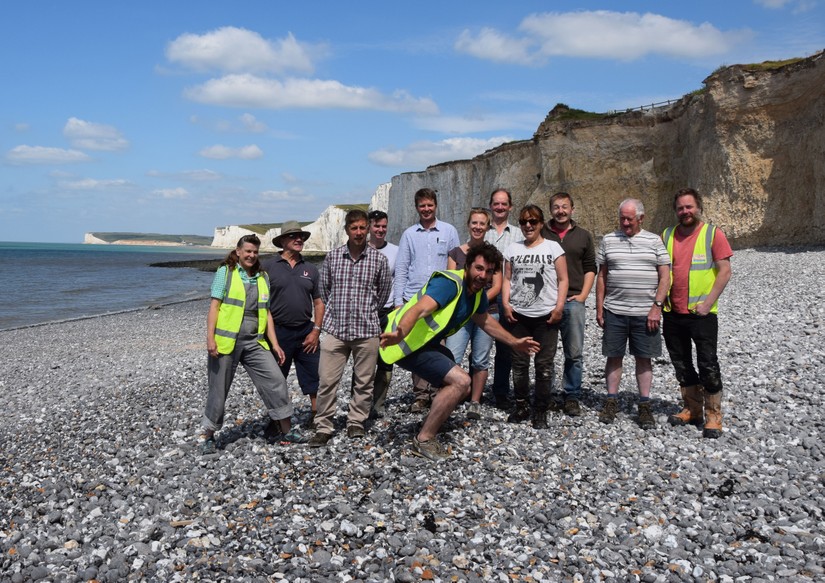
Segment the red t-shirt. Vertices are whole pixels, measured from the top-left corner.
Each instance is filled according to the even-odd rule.
[[[689,275],[694,246],[703,224],[700,222],[690,235],[681,235],[679,228],[675,229],[672,254],[672,284],[669,295],[672,309],[675,313],[689,314],[687,306],[689,295]],[[723,232],[717,227],[711,249],[713,261],[728,259],[732,256],[733,252]]]

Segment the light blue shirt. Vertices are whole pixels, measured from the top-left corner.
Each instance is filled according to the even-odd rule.
[[[446,269],[449,250],[460,245],[458,234],[454,226],[437,219],[432,229],[425,229],[419,222],[405,230],[400,240],[395,270],[395,277],[392,297],[395,306],[404,304],[404,300],[412,297],[426,284],[433,272]]]

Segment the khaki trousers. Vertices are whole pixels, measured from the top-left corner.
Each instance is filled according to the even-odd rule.
[[[334,429],[334,418],[336,410],[338,389],[346,363],[351,353],[353,360],[353,384],[347,419],[347,426],[353,425],[362,427],[368,418],[373,396],[373,385],[380,338],[376,337],[345,341],[341,340],[327,333],[321,343],[321,351],[319,369],[319,387],[317,395],[317,412],[315,418],[316,432],[332,434]]]

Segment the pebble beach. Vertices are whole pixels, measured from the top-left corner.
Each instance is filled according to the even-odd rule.
[[[32,581],[451,581],[721,581],[726,583],[825,580],[825,247],[737,250],[732,260],[733,277],[719,304],[719,355],[724,381],[724,435],[718,440],[703,439],[701,428],[668,426],[667,416],[679,410],[678,389],[666,351],[654,363],[653,407],[658,427],[644,432],[636,424],[636,393],[632,359],[626,358],[617,422],[605,426],[596,419],[605,395],[600,331],[595,322],[593,294],[588,302],[583,411],[578,419],[552,412],[547,430],[536,431],[528,424],[507,424],[504,414],[485,403],[480,421],[468,421],[461,406],[446,424],[439,438],[452,449],[452,459],[438,464],[410,455],[409,444],[421,418],[408,413],[412,398],[408,373],[397,368],[387,402],[387,416],[368,425],[366,439],[347,439],[344,429],[350,370],[340,387],[336,435],[327,448],[271,444],[262,437],[267,422],[260,399],[245,373],[239,371],[227,402],[227,423],[218,435],[218,453],[202,457],[196,440],[206,394],[206,299],[118,314],[0,332],[0,378],[5,422],[0,427],[0,583]],[[293,371],[288,378],[299,424],[309,413],[309,400],[301,394]],[[560,378],[561,349],[555,371]]]

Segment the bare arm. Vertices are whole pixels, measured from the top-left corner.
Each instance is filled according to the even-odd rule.
[[[512,269],[510,261],[505,261],[504,268],[504,272],[502,290],[502,306],[503,314],[500,315],[511,323],[515,321],[510,303],[511,283]]]
[[[562,255],[555,260],[554,265],[556,271],[557,283],[557,298],[556,305],[551,312],[550,317],[547,321],[548,324],[555,324],[561,321],[569,285],[566,257]]]
[[[663,302],[667,297],[670,285],[670,265],[657,265],[658,277],[658,284],[655,296],[655,302]],[[662,313],[662,308],[654,304],[650,309],[647,318],[647,329],[651,331],[655,330],[659,327]]]
[[[597,324],[602,328],[604,328],[604,303],[606,292],[606,283],[608,271],[607,265],[604,264],[600,266],[596,280],[596,312]]]
[[[320,298],[313,299],[313,309],[314,313],[313,317],[314,327],[312,331],[306,336],[302,344],[304,352],[309,353],[314,353],[318,350],[321,324],[322,324],[325,307],[323,300]]]
[[[716,261],[718,271],[716,279],[712,288],[704,301],[698,304],[695,308],[695,313],[701,316],[707,315],[710,311],[713,305],[721,295],[730,279],[732,273],[731,269],[730,258]]]
[[[393,332],[385,332],[380,335],[380,347],[386,347],[400,343],[412,329],[415,324],[419,319],[430,315],[440,306],[431,296],[425,295],[409,309],[405,312],[396,328]]]
[[[486,333],[496,340],[506,343],[514,350],[527,354],[533,354],[539,351],[540,345],[529,336],[518,338],[514,336],[503,328],[499,322],[487,313],[482,313],[472,315],[473,321]]]
[[[207,351],[210,356],[217,358],[219,355],[215,338],[215,333],[219,311],[222,301],[212,297],[207,317]]]
[[[503,277],[502,273],[503,272],[499,271],[494,273],[492,280],[492,285],[486,294],[489,302],[493,302],[498,295],[502,291]]]

